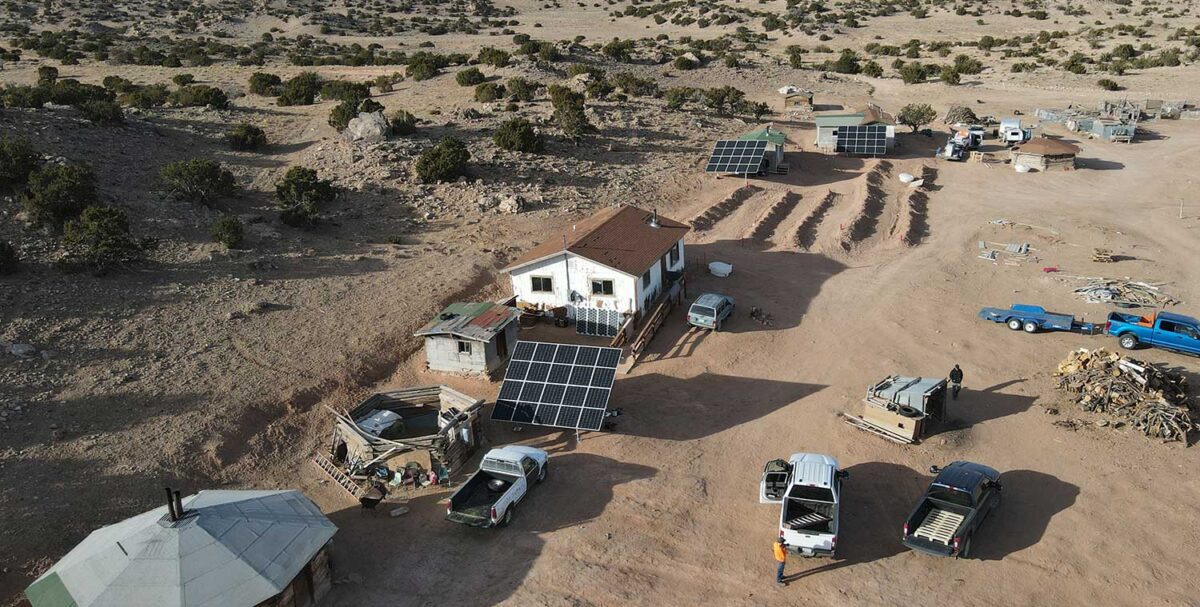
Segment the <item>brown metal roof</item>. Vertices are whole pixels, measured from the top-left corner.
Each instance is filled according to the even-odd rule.
[[[633,276],[640,276],[673,247],[690,229],[687,225],[659,216],[658,221],[659,227],[650,227],[652,213],[635,207],[622,205],[606,208],[551,237],[533,248],[505,268],[507,272],[546,258],[567,252],[580,256]]]
[[[1023,153],[1048,156],[1075,155],[1082,151],[1079,147],[1059,140],[1043,138],[1033,138],[1026,142],[1013,146],[1013,149]]]

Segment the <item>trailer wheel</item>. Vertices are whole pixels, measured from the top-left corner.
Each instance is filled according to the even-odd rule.
[[[1119,344],[1122,348],[1131,350],[1137,348],[1139,342],[1136,336],[1132,334],[1125,334],[1120,337]]]
[[[1036,322],[1032,321],[1026,321],[1023,326],[1024,331],[1028,333],[1033,333],[1037,332],[1038,328],[1039,328]]]
[[[1012,318],[1007,321],[1007,326],[1012,330],[1016,331],[1022,329],[1022,324],[1020,320],[1015,318]]]

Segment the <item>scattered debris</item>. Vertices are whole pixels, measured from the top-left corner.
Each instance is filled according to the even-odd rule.
[[[754,320],[766,326],[773,326],[773,317],[758,307],[752,307],[750,313],[750,317]]]
[[[1158,307],[1176,304],[1180,302],[1162,292],[1157,285],[1143,282],[1138,282],[1125,279],[1087,279],[1091,281],[1085,286],[1075,289],[1074,293],[1085,299],[1089,303],[1106,303],[1149,306]]]
[[[1057,386],[1060,390],[1079,395],[1076,403],[1086,411],[1102,413],[1126,419],[1147,436],[1168,441],[1184,440],[1188,434],[1197,428],[1191,414],[1186,378],[1153,365],[1122,356],[1102,348],[1094,350],[1081,349],[1072,352],[1060,363],[1056,374],[1060,377]]]
[[[1110,263],[1114,262],[1111,250],[1104,248],[1095,248],[1093,252],[1092,259],[1093,262],[1104,263]]]

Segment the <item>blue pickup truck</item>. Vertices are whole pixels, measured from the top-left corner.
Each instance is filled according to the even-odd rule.
[[[1146,345],[1200,356],[1200,321],[1194,318],[1169,312],[1160,312],[1150,317],[1141,317],[1136,315],[1114,312],[1109,315],[1105,332],[1118,338],[1118,342],[1122,348],[1131,349]]]
[[[1051,312],[1039,306],[1020,304],[1015,304],[1008,309],[994,308],[983,308],[979,313],[980,318],[999,323],[1004,323],[1012,330],[1023,330],[1030,334],[1040,331],[1070,331],[1093,335],[1098,330],[1095,324],[1076,321],[1073,316]]]

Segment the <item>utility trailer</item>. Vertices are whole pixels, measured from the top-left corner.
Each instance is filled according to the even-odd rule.
[[[903,444],[912,444],[917,442],[931,431],[934,425],[945,420],[947,379],[897,376],[890,376],[868,388],[861,414],[841,413],[843,420],[853,426],[891,441]]]
[[[1035,333],[1041,331],[1067,331],[1090,335],[1098,333],[1099,329],[1096,324],[1078,321],[1071,315],[1051,312],[1040,306],[1020,304],[1015,304],[1007,309],[985,307],[980,310],[978,316],[982,319],[1005,324],[1013,331],[1023,330],[1028,333]]]

